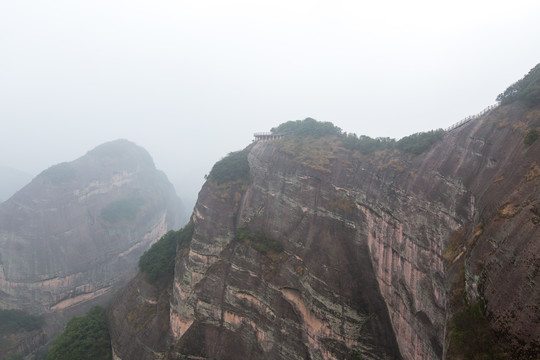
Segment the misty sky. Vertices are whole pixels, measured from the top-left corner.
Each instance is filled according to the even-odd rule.
[[[0,4],[0,165],[13,167],[35,175],[55,163],[74,160],[101,143],[123,137],[145,147],[188,204],[194,199],[213,163],[231,151],[239,150],[250,143],[254,132],[266,131],[282,122],[310,117],[332,122],[347,132],[398,138],[419,131],[445,127],[494,103],[497,95],[540,62],[540,1],[338,1],[284,1],[62,0],[4,0]]]

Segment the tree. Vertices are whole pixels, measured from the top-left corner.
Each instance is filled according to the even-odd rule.
[[[531,107],[540,104],[540,64],[537,64],[534,68],[530,70],[528,74],[518,81],[510,86],[502,93],[498,95],[497,100],[499,102],[503,105],[509,104],[518,100],[523,101],[527,106]]]
[[[74,359],[83,360],[108,360],[112,359],[112,354],[110,338],[106,316],[106,310],[101,307],[94,307],[85,316],[72,318],[67,324],[65,330],[55,341],[47,357],[47,360],[70,360]]]
[[[0,336],[11,333],[14,333],[18,331],[29,331],[36,330],[41,328],[44,322],[43,318],[41,317],[31,315],[23,311],[17,310],[0,310]]]
[[[307,118],[303,120],[290,121],[281,124],[277,127],[270,130],[274,133],[288,135],[305,136],[320,137],[330,135],[337,135],[341,134],[341,129],[330,122],[321,122],[311,118]]]
[[[526,146],[530,146],[531,145],[538,139],[539,135],[537,130],[535,129],[529,129],[526,133],[524,137],[524,142]]]
[[[396,148],[400,151],[417,155],[429,149],[435,143],[443,138],[445,133],[443,129],[439,129],[426,132],[421,132],[410,135],[402,138],[396,144]]]
[[[151,283],[155,284],[160,280],[166,283],[171,280],[174,274],[174,269],[177,246],[180,248],[187,248],[190,244],[194,229],[193,223],[190,223],[182,229],[178,231],[169,231],[164,235],[148,250],[143,254],[139,260],[139,269],[146,275],[146,279]]]
[[[249,164],[246,151],[230,152],[227,156],[214,164],[208,178],[219,185],[225,183],[235,181],[248,182],[249,178]]]

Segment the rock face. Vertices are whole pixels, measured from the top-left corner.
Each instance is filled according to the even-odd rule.
[[[128,325],[117,308],[141,308],[159,300],[142,296],[145,280],[138,278],[118,296],[111,308],[112,341],[116,359],[131,359],[133,353],[143,354],[140,359],[183,359],[188,358],[229,359],[444,359],[449,345],[449,322],[455,309],[450,304],[458,263],[465,275],[465,294],[469,301],[484,301],[489,322],[502,338],[510,341],[505,349],[513,358],[519,358],[527,346],[531,355],[540,337],[540,261],[540,140],[527,147],[522,140],[527,129],[540,127],[540,109],[527,109],[517,103],[500,107],[452,131],[427,152],[415,157],[389,151],[365,155],[341,148],[329,139],[315,139],[292,148],[282,142],[258,142],[246,148],[250,170],[250,183],[233,182],[219,185],[209,180],[201,190],[192,218],[195,228],[189,252],[178,253],[167,320],[157,313],[147,327],[143,324],[135,335],[123,335]],[[283,250],[266,251],[237,237],[241,228],[281,243]],[[465,241],[454,247],[456,255],[448,256],[448,246],[458,233]],[[147,334],[161,331],[160,343],[155,343]],[[316,151],[301,152],[308,146]],[[159,331],[154,324],[164,324]]]
[[[0,309],[20,309],[35,314],[51,314],[49,325],[54,333],[71,315],[83,313],[90,305],[103,304],[119,288],[135,275],[138,258],[148,247],[169,229],[181,227],[183,218],[183,210],[173,188],[163,173],[157,171],[149,154],[142,148],[125,140],[117,140],[100,146],[75,161],[54,166],[44,171],[29,184],[0,206]]]

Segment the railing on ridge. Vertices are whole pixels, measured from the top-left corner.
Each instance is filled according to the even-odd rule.
[[[275,133],[269,132],[256,132],[258,133],[254,133],[255,141],[262,141],[275,140],[283,138],[285,136],[282,134]]]
[[[479,118],[499,106],[499,104],[494,104],[487,107],[479,113],[474,115],[469,116],[457,122],[445,129],[446,133],[453,130],[471,121]]]

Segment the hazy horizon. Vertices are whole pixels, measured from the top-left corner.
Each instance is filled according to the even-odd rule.
[[[402,137],[413,133],[446,127],[495,103],[496,96],[540,62],[540,48],[534,45],[540,36],[540,2],[520,0],[513,2],[463,1],[441,4],[425,1],[398,2],[394,1],[366,5],[351,1],[279,1],[255,3],[246,1],[208,2],[159,0],[74,2],[64,0],[38,1],[0,3],[0,45],[4,53],[0,60],[0,164],[35,175],[55,164],[76,159],[102,143],[123,137],[145,148],[153,158],[157,168],[165,172],[181,197],[190,207],[213,164],[228,153],[249,145],[254,132],[265,131],[286,121],[311,117],[321,121],[330,121],[345,131],[372,136]]]

